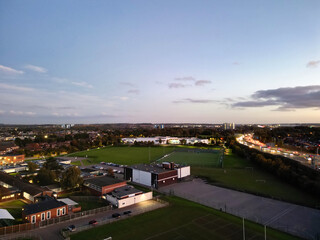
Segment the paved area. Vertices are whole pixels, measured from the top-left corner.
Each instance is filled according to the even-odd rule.
[[[87,226],[89,221],[95,219],[99,223],[108,219],[112,219],[112,213],[119,213],[122,215],[120,219],[130,217],[129,215],[124,216],[123,213],[124,211],[131,210],[132,212],[131,216],[156,209],[165,206],[165,205],[154,200],[149,200],[134,205],[119,209],[116,209],[99,213],[94,215],[87,216],[80,218],[67,221],[40,228],[33,230],[27,232],[41,237],[44,240],[50,239],[51,240],[61,240],[64,238],[60,234],[60,230],[67,227],[71,225],[75,225],[78,230],[83,226]],[[7,236],[8,237],[19,236],[19,234],[11,234]],[[0,236],[0,239],[6,239],[5,236]]]
[[[308,239],[317,239],[317,235],[320,239],[320,210],[314,209],[280,201],[253,195],[210,185],[199,179],[194,179],[193,181],[187,182],[182,182],[161,188],[161,191],[168,193],[200,203],[204,205],[212,207],[219,210],[225,211],[231,214],[248,219],[261,224],[290,233],[294,235]]]

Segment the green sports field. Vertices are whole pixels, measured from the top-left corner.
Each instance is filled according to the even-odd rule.
[[[180,152],[176,151],[178,152],[173,152],[166,157],[160,160],[162,161],[173,162],[175,163],[189,165],[193,167],[194,166],[209,167],[218,167],[220,166],[219,162],[220,156],[221,154],[217,152],[218,153],[207,153],[194,151],[186,152]]]
[[[114,240],[126,240],[130,239],[139,240],[170,240],[174,239],[181,240],[209,240],[213,239],[218,240],[231,240],[242,239],[242,223],[241,219],[207,207],[180,198],[172,197],[167,197],[165,200],[170,202],[170,205],[167,207],[122,220],[113,223],[95,227],[91,229],[71,235],[71,240],[100,239],[104,239],[111,236]],[[263,226],[246,221],[245,224],[246,239],[263,240],[264,238]],[[267,228],[267,240],[280,240],[299,239],[295,237]]]
[[[175,147],[142,147],[125,146],[121,147],[108,147],[86,151],[79,152],[72,154],[67,155],[70,157],[87,157],[88,160],[82,160],[84,165],[96,164],[102,162],[109,162],[126,165],[130,165],[142,163],[148,163],[152,162],[173,151]],[[75,162],[74,165],[80,165],[80,162]]]

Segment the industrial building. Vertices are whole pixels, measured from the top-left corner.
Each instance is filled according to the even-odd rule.
[[[134,165],[129,167],[125,167],[124,171],[124,175],[125,179],[137,183],[150,187],[158,188],[172,184],[177,182],[183,178],[190,175],[190,166],[182,166],[167,162],[163,162],[162,164],[142,164]]]

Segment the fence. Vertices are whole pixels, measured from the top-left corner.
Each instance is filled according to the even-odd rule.
[[[293,235],[305,238],[305,239],[320,240],[320,233],[313,234],[307,230],[303,229],[295,229],[291,227],[293,226],[287,225],[281,225],[275,221],[269,223],[265,218],[254,216],[245,210],[240,208],[230,207],[224,202],[216,202],[216,199],[206,199],[200,198],[192,194],[182,193],[175,194],[173,190],[170,190],[169,195],[175,195],[179,197],[187,199],[218,210],[237,216],[245,219],[251,221],[255,222],[264,226],[265,225],[268,227],[282,231]]]
[[[96,214],[100,212],[108,211],[113,209],[112,205],[94,209],[76,213],[63,216],[58,218],[54,218],[40,222],[34,223],[35,224],[29,223],[27,223],[5,227],[0,228],[0,235],[5,235],[14,233],[18,233],[31,230],[42,227],[45,227],[54,224],[79,218],[87,216]]]
[[[77,202],[78,201],[96,201],[101,200],[101,197],[97,196],[70,196],[69,198]]]

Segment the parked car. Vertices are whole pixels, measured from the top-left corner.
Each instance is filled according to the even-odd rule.
[[[76,229],[75,225],[71,225],[67,227],[68,230],[72,232],[76,231]]]
[[[118,213],[113,213],[112,216],[112,218],[120,218],[122,216]]]
[[[99,223],[95,220],[91,220],[90,222],[89,220],[89,225],[95,225]]]
[[[123,215],[128,215],[132,213],[133,212],[129,210],[124,212],[123,211]]]

